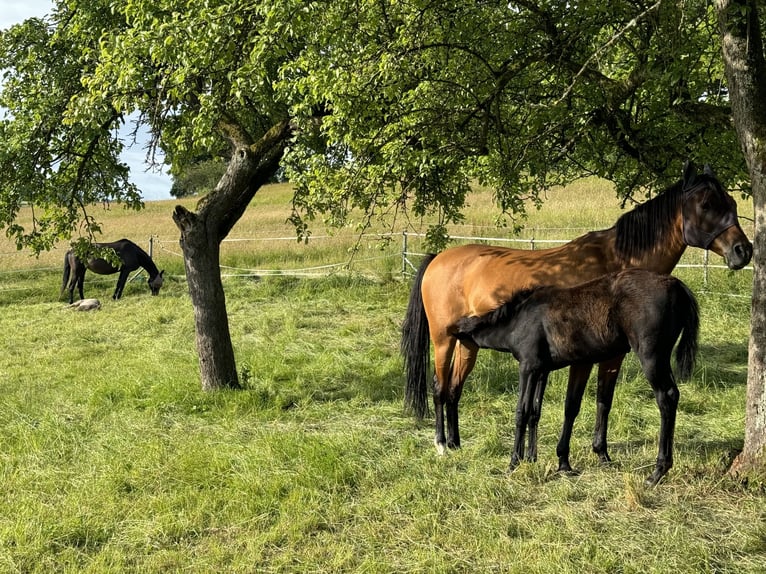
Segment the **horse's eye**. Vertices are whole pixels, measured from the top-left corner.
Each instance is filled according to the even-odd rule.
[[[710,202],[708,201],[703,201],[700,205],[701,209],[704,211],[708,211],[710,208]]]

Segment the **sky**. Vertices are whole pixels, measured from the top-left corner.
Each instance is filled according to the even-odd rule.
[[[122,159],[131,169],[131,181],[139,188],[145,201],[165,199],[171,199],[170,190],[173,181],[168,174],[149,169],[145,161],[146,151],[144,147],[149,138],[147,133],[140,134],[137,142],[123,152]],[[5,29],[28,18],[45,16],[52,11],[53,4],[51,0],[0,0],[0,29]],[[129,119],[124,130],[126,134],[133,127]],[[126,144],[133,140],[126,138]]]

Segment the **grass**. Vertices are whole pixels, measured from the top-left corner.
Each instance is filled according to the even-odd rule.
[[[430,420],[420,425],[402,411],[403,372],[398,352],[399,329],[410,286],[396,276],[397,265],[384,262],[377,276],[365,270],[324,277],[228,277],[225,281],[232,334],[245,391],[202,394],[194,349],[192,313],[179,261],[170,252],[175,241],[168,202],[156,202],[140,215],[113,206],[105,214],[108,237],[159,235],[168,248],[155,255],[174,276],[154,298],[140,281],[129,284],[121,301],[110,301],[115,277],[101,283],[86,277],[86,296],[100,297],[104,307],[96,313],[73,313],[57,300],[61,253],[38,260],[3,253],[3,267],[14,271],[0,276],[0,326],[7,338],[0,363],[0,468],[4,495],[0,500],[0,572],[527,572],[762,572],[766,561],[766,515],[763,492],[732,482],[725,473],[732,452],[743,444],[750,273],[713,270],[705,286],[699,269],[677,270],[698,295],[702,311],[701,352],[693,379],[682,383],[676,438],[676,465],[655,490],[642,485],[654,461],[659,417],[650,390],[633,358],[627,361],[618,384],[609,433],[613,466],[601,467],[589,448],[595,408],[593,384],[589,385],[572,442],[572,462],[581,474],[567,478],[555,474],[555,445],[562,420],[566,373],[555,372],[547,391],[540,432],[540,460],[507,475],[517,380],[516,362],[504,355],[483,351],[461,402],[463,450],[436,457]],[[536,229],[587,226],[606,227],[620,214],[617,204],[605,210],[610,190],[601,189],[572,207],[568,189],[557,191],[528,224]],[[259,237],[285,232],[286,189],[274,188],[259,196],[231,237]],[[232,243],[226,260],[250,267],[292,265],[283,243]],[[308,262],[346,259],[351,234],[338,233],[315,254],[313,245],[288,244]],[[478,229],[491,219],[491,201],[476,196],[469,219]]]

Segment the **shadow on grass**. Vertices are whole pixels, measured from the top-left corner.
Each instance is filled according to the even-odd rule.
[[[732,388],[747,385],[748,352],[747,342],[710,345],[700,345],[694,374],[687,383],[703,389],[713,386],[719,388]],[[518,388],[518,364],[510,354],[482,351],[478,362],[465,387],[474,386],[493,396],[515,393]],[[635,356],[630,352],[623,363],[618,380],[618,389],[621,382],[638,378],[645,380],[643,373]],[[549,388],[561,387],[562,394],[567,384],[569,369],[565,368],[551,373]],[[595,387],[598,366],[594,366],[588,382],[588,388]],[[676,372],[674,350],[672,369]]]
[[[313,402],[327,402],[358,400],[371,403],[381,403],[395,401],[403,401],[404,380],[400,372],[394,369],[383,371],[377,370],[374,376],[362,373],[354,369],[348,368],[343,370],[336,371],[330,376],[325,374],[312,378],[303,374],[291,379],[279,378],[259,377],[257,373],[251,373],[243,378],[244,393],[253,393],[264,407],[272,407],[288,410],[308,401]]]

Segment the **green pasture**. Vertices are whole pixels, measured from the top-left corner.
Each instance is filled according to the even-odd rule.
[[[462,450],[437,457],[430,420],[417,424],[402,408],[404,378],[399,353],[399,330],[409,293],[409,280],[400,276],[399,238],[388,243],[342,230],[307,244],[262,239],[287,236],[288,189],[278,186],[264,189],[230,237],[259,240],[225,243],[223,264],[242,271],[225,278],[230,323],[244,390],[204,394],[200,389],[192,315],[169,202],[150,203],[142,214],[112,206],[102,213],[106,240],[126,236],[145,246],[149,235],[157,236],[155,257],[169,278],[159,297],[151,297],[142,279],[130,282],[118,303],[110,299],[117,278],[86,277],[86,297],[99,297],[103,309],[88,313],[72,311],[58,297],[64,246],[37,259],[0,243],[0,327],[5,340],[0,357],[0,469],[0,573],[408,572],[629,573],[763,572],[766,567],[766,497],[762,490],[737,484],[725,474],[728,463],[743,439],[751,272],[711,269],[705,282],[701,268],[676,270],[698,295],[702,313],[701,349],[693,379],[681,383],[675,466],[656,489],[642,485],[654,462],[659,418],[651,391],[632,357],[625,364],[616,393],[609,434],[613,464],[603,468],[589,449],[594,418],[594,388],[590,384],[572,442],[572,464],[582,472],[572,478],[556,475],[555,446],[563,416],[566,372],[555,372],[547,390],[540,431],[540,461],[508,474],[518,371],[510,356],[484,351],[461,400]],[[567,238],[612,224],[621,211],[608,186],[586,181],[583,186],[554,191],[542,211],[530,214],[525,237]],[[490,196],[476,195],[458,234],[510,237],[510,229],[495,229]],[[270,273],[338,261],[350,264],[321,277]],[[315,236],[329,235],[318,223]]]

